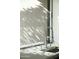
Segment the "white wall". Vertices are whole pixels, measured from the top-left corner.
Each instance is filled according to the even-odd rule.
[[[47,22],[46,21],[47,21],[47,18],[46,17],[47,17],[47,11],[46,14],[43,11],[46,8],[47,9],[47,1],[44,0],[39,0],[40,3],[42,3],[41,7],[40,5],[38,6],[39,8],[33,8],[28,10],[26,14],[24,13],[24,14],[21,13],[21,15],[20,15],[21,18],[20,19],[21,19],[21,22],[20,23],[21,23],[21,28],[22,28],[22,31],[21,31],[22,33],[21,33],[21,36],[22,36],[22,34],[23,34],[24,37],[24,35],[23,32],[22,32],[25,26],[26,29],[28,29],[28,27],[26,26],[27,25],[29,26],[29,24],[27,23],[27,20],[29,21],[29,18],[30,18],[31,22],[30,23],[33,25],[41,24],[41,26],[38,27],[43,27],[41,30],[44,28],[45,30],[43,30],[45,32],[43,36],[46,37],[46,35],[45,35],[47,32],[46,28],[45,28],[47,25],[46,25]],[[59,10],[58,9],[59,9],[59,1],[58,0],[53,0],[53,32],[55,32],[53,33],[54,34],[54,39],[56,42],[59,42],[59,37],[58,37],[59,35],[58,35],[58,12]],[[34,20],[36,21],[37,19],[42,21],[43,20],[44,21],[43,24],[41,24],[42,22],[38,22],[38,23],[37,22],[33,24]],[[27,37],[26,38],[23,37],[22,40],[24,39],[24,41],[23,42],[25,42],[27,38]],[[23,6],[22,7],[24,8],[24,6],[28,7],[25,5]],[[23,19],[25,18],[25,20],[22,20]],[[24,2],[26,4],[27,2]],[[45,26],[44,26],[44,23],[45,23]],[[43,41],[45,38],[43,38]],[[35,3],[33,3],[34,5]],[[35,28],[37,27],[35,26]],[[34,33],[35,34],[36,31]],[[29,2],[32,3],[32,2]],[[44,8],[44,7],[46,7]],[[23,18],[22,17],[23,16]],[[43,16],[45,16],[43,17]],[[40,35],[40,36],[42,36]],[[31,0],[30,0],[31,1]],[[36,0],[35,1],[36,1]],[[39,6],[40,6],[40,7]],[[27,9],[26,10],[27,10]],[[33,20],[33,21],[32,21]],[[32,22],[32,23],[31,23]],[[37,24],[36,24],[37,23]],[[43,26],[44,26],[44,27]],[[42,38],[41,39],[42,39]]]
[[[59,43],[59,21],[58,23],[59,19],[58,21],[59,11],[59,0],[53,0],[53,30],[54,34],[53,32],[54,36],[54,40]]]
[[[22,6],[21,5],[20,16],[20,39],[21,45],[29,44],[37,42],[42,42],[40,41],[45,42],[46,41],[47,33],[47,18],[48,20],[47,15],[47,0],[46,1],[44,0],[33,0],[35,1],[31,0],[27,1],[28,0],[22,0],[21,4]],[[36,3],[37,2],[39,3]]]

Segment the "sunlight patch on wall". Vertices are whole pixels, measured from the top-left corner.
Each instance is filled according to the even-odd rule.
[[[41,4],[42,3],[37,0],[22,0],[20,1],[21,5],[21,8],[19,9],[23,11],[25,8],[25,10],[33,8],[35,8],[41,5]]]
[[[46,1],[42,0],[44,1],[40,0],[21,0],[20,3],[21,1],[20,5],[21,3],[20,16],[20,33],[21,39],[20,37],[21,43],[21,45],[25,45],[39,42],[45,42],[47,35],[47,18],[48,20],[47,16],[48,12],[47,14],[47,0]]]

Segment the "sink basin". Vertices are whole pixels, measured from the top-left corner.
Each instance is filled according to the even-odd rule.
[[[53,52],[54,53],[59,52],[59,48],[57,47],[52,47],[46,51],[49,52]]]
[[[59,59],[59,53],[58,52],[54,53],[56,52],[53,53],[51,50],[47,50],[50,52],[41,51],[31,52],[33,53],[22,52],[21,51],[20,56],[21,54],[20,59]]]
[[[51,47],[51,48],[40,50],[43,51],[54,53],[59,52],[59,48],[57,47]]]
[[[20,59],[59,59],[59,48],[57,47],[51,47],[51,48],[40,50],[35,50],[31,49],[27,50],[25,48],[25,51],[21,51],[20,54]]]

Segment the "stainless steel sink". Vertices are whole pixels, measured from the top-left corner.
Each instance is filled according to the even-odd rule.
[[[59,51],[58,47],[52,47],[52,48],[45,50],[47,49],[39,51],[32,50],[34,51],[30,50],[30,52],[28,51],[24,51],[20,52],[20,59],[59,59]]]

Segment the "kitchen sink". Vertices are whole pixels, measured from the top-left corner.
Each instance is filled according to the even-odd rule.
[[[20,52],[20,59],[59,59],[59,48],[57,47],[52,47],[48,49],[44,49],[40,51],[38,51],[32,50],[34,51],[30,50],[32,52],[26,51],[24,51]]]

